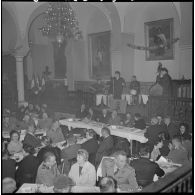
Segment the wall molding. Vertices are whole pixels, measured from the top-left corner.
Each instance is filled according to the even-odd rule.
[[[181,45],[179,46],[180,50],[184,50],[191,49],[192,51],[192,45]]]

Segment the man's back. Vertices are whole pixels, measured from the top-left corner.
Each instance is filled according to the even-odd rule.
[[[143,187],[144,187],[149,184],[152,183],[154,175],[156,174],[160,177],[164,175],[164,171],[161,169],[160,169],[159,165],[154,162],[153,162],[146,158],[141,158],[139,159],[134,160],[131,162],[131,166],[135,169],[136,177],[138,184],[139,185]]]

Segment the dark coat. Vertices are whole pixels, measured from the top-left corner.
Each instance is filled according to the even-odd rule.
[[[14,179],[15,179],[16,165],[16,164],[15,160],[11,159],[5,160],[4,158],[2,161],[2,179],[6,177],[10,177]]]
[[[104,115],[102,113],[101,116],[99,118],[99,122],[103,123],[108,124],[109,118],[110,120],[110,116],[107,112],[107,114],[104,118]]]
[[[20,187],[23,183],[35,183],[36,176],[39,164],[39,162],[37,158],[32,155],[29,155],[25,157],[19,164],[18,168],[16,172],[16,180]]]
[[[141,159],[136,159],[131,162],[130,165],[135,169],[136,177],[138,184],[139,185],[143,187],[147,186],[148,185],[153,182],[153,179],[155,174],[160,177],[161,177],[165,174],[163,170],[161,169],[157,163],[151,161],[147,158],[139,158]]]
[[[91,139],[90,139],[82,144],[81,143],[81,148],[87,150],[89,154],[94,153],[96,153],[98,149],[98,145],[99,147],[97,140],[93,138]]]
[[[161,87],[162,85],[163,91],[163,95],[166,96],[171,96],[172,94],[172,80],[169,74],[165,74],[161,80],[160,83]]]
[[[101,161],[103,156],[109,156],[111,153],[113,149],[114,145],[113,137],[111,135],[109,136],[108,137],[103,139],[103,141],[101,141],[96,154],[96,158],[95,161],[97,167]]]
[[[145,120],[143,119],[138,119],[140,120],[135,120],[135,122],[134,127],[138,129],[142,129],[142,130],[146,128]]]
[[[87,110],[85,109],[82,113],[80,108],[76,113],[76,118],[81,118],[81,119],[85,118],[88,114]]]
[[[166,124],[165,126],[168,132],[169,136],[170,140],[171,139],[176,135],[178,134],[178,130],[175,125],[174,123],[173,125],[172,121],[168,126]]]

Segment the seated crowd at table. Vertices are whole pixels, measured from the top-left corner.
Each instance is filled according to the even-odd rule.
[[[105,192],[118,192],[122,191],[129,192],[139,192],[145,187],[153,182],[155,175],[160,178],[166,175],[165,171],[158,165],[157,161],[163,156],[168,162],[183,165],[191,163],[192,159],[192,147],[191,136],[187,123],[182,123],[178,126],[172,122],[171,117],[158,115],[152,117],[150,125],[146,125],[145,118],[138,113],[132,114],[129,112],[122,118],[115,109],[110,114],[106,108],[102,109],[101,115],[96,116],[93,108],[87,109],[84,103],[75,114],[77,118],[86,122],[94,121],[106,124],[101,128],[101,135],[97,134],[93,129],[76,128],[69,130],[69,128],[60,124],[59,120],[50,114],[46,104],[38,105],[29,104],[27,107],[22,106],[14,116],[7,108],[3,112],[3,135],[7,133],[11,136],[7,141],[3,138],[2,168],[3,192],[15,192],[25,183],[43,184],[49,187],[53,186],[53,192],[77,192],[84,186],[90,191],[92,186],[94,191]],[[130,144],[127,138],[120,137],[112,135],[108,125],[122,126],[145,130],[144,136],[149,140],[145,143],[140,143],[136,140],[135,156],[130,151]],[[21,139],[23,129],[25,133],[24,139]],[[101,168],[101,175],[97,172]],[[44,134],[39,133],[40,128]]]

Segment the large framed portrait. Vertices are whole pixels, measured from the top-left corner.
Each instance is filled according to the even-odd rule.
[[[89,64],[90,78],[95,79],[106,79],[110,78],[111,74],[111,73],[110,46],[111,32],[109,31],[104,31],[106,32],[102,32],[90,34],[88,36],[88,48]]]
[[[146,48],[147,48],[145,52],[146,52],[146,59],[147,61],[160,60],[170,60],[174,59],[174,55],[173,40],[173,18],[168,18],[170,19],[166,19],[148,22],[145,23],[145,40]]]

